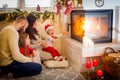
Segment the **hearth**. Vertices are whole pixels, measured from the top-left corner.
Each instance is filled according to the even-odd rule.
[[[109,9],[106,10],[106,9],[102,10],[73,10],[71,13],[71,38],[75,39],[81,42],[83,42],[83,37],[86,36],[94,41],[94,43],[107,43],[112,42],[112,31],[113,15],[113,10]]]

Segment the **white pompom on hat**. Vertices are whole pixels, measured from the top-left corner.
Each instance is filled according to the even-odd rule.
[[[53,29],[53,26],[49,24],[45,25],[45,31],[47,32],[51,29]]]

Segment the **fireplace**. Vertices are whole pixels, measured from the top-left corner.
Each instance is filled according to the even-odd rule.
[[[112,30],[113,10],[109,9],[105,10],[105,9],[103,10],[73,10],[71,13],[71,38],[75,39],[81,42],[82,43],[84,35],[85,36],[86,36],[92,40],[93,40],[94,43],[107,43],[112,42]]]

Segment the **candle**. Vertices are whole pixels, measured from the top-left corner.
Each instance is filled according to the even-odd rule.
[[[85,35],[83,38],[83,47],[88,47],[88,39]]]
[[[91,62],[90,61],[86,61],[86,68],[89,69],[91,68]]]
[[[92,64],[94,67],[98,66],[98,60],[96,59],[92,59]]]
[[[88,39],[88,47],[94,47],[94,42],[90,39]]]
[[[91,39],[88,39],[88,47],[91,47]]]
[[[94,47],[94,42],[92,40],[91,45],[91,47]]]
[[[94,47],[94,42],[86,36],[84,36],[83,39],[83,47],[87,47],[85,48],[90,47]]]
[[[96,73],[98,77],[101,77],[103,74],[102,70],[97,70]]]

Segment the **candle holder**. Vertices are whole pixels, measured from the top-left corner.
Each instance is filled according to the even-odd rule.
[[[86,61],[86,65],[88,76],[88,80],[90,80],[91,67],[91,61],[89,60]]]
[[[104,80],[103,74],[102,70],[98,69],[99,70],[96,70],[97,79],[95,80]]]
[[[86,61],[86,66],[88,75],[87,80],[104,80],[103,74],[102,70],[98,69],[95,68],[98,66],[98,59],[92,58],[94,59],[90,59]]]
[[[98,60],[94,58],[92,60],[93,71],[95,72],[96,70],[97,65],[98,67]]]

